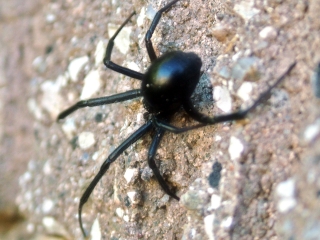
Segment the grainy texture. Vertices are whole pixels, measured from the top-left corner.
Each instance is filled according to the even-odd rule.
[[[148,172],[146,156],[151,139],[149,134],[129,148],[114,164],[96,188],[83,211],[83,222],[89,232],[94,221],[100,224],[101,239],[285,239],[313,239],[317,234],[319,215],[319,184],[310,178],[319,171],[318,131],[311,140],[305,137],[306,127],[319,122],[318,101],[313,95],[310,78],[320,59],[319,48],[318,4],[317,0],[303,1],[195,1],[179,1],[162,19],[152,39],[158,55],[174,49],[196,52],[203,61],[203,75],[193,98],[198,107],[209,114],[221,114],[219,99],[213,100],[214,90],[220,88],[232,101],[232,110],[248,104],[296,60],[298,64],[267,101],[250,114],[246,121],[220,124],[178,135],[166,134],[158,151],[157,157],[166,180],[177,189],[177,195],[183,199],[179,202],[168,198]],[[150,65],[144,44],[144,36],[151,22],[147,17],[138,25],[141,9],[151,7],[156,11],[168,1],[61,1],[51,1],[30,1],[23,6],[17,1],[1,2],[0,22],[2,29],[0,52],[1,59],[0,102],[1,171],[2,183],[0,193],[1,219],[20,219],[23,215],[25,219],[21,226],[3,233],[3,239],[82,239],[77,214],[78,202],[81,195],[109,153],[142,124],[144,110],[139,100],[99,107],[79,110],[57,124],[55,120],[57,113],[79,100],[84,84],[83,80],[91,70],[98,70],[102,84],[93,97],[110,95],[139,87],[139,82],[104,68],[102,63],[95,67],[95,50],[100,41],[107,45],[111,24],[120,25],[133,10],[138,13],[128,25],[131,29],[129,51],[123,55],[115,46],[112,60],[124,66],[134,66],[142,72]],[[281,200],[276,191],[278,184],[292,178],[296,189],[290,199],[294,204],[286,211],[279,207]],[[89,60],[78,74],[77,81],[71,81],[67,68],[74,59],[88,55]],[[209,181],[215,161],[221,164],[221,179],[217,188],[210,187]],[[193,120],[181,111],[175,115],[174,124],[181,126],[192,124]],[[94,139],[93,144],[80,145],[78,137],[87,131]],[[240,89],[244,81],[253,88],[247,102],[242,100],[246,93]],[[125,177],[129,168],[137,172],[128,183]],[[13,209],[9,218],[2,209]],[[240,157],[236,156],[235,151],[240,151]],[[20,190],[17,184],[20,176]]]

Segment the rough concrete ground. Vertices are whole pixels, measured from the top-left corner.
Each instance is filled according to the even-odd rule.
[[[315,98],[310,80],[319,60],[319,27],[318,14],[320,7],[318,1],[180,1],[161,20],[152,40],[158,55],[170,50],[195,51],[203,61],[203,75],[193,98],[198,107],[209,114],[222,114],[232,99],[232,110],[250,103],[285,71],[292,62],[296,61],[297,65],[267,101],[250,114],[245,121],[220,124],[177,135],[168,133],[162,141],[157,156],[161,171],[170,185],[175,187],[182,201],[178,202],[166,196],[152,177],[149,181],[146,154],[152,138],[148,135],[129,148],[114,164],[96,188],[83,211],[84,226],[89,232],[94,222],[94,239],[125,239],[316,239],[319,235],[319,184],[317,180],[319,150],[319,100]],[[2,33],[0,39],[1,68],[0,72],[1,160],[1,222],[9,223],[2,233],[3,239],[82,239],[77,214],[79,198],[109,153],[143,123],[144,110],[140,100],[80,110],[58,123],[54,120],[59,112],[79,100],[85,86],[83,79],[91,72],[97,70],[100,75],[94,97],[110,95],[139,87],[139,83],[103,67],[102,63],[97,65],[96,49],[99,42],[107,44],[112,24],[120,25],[133,10],[138,13],[128,25],[131,29],[129,49],[124,53],[116,45],[112,57],[113,61],[125,66],[134,67],[143,73],[149,64],[143,39],[150,22],[148,15],[144,19],[140,9],[159,9],[167,1],[57,1],[29,1],[22,5],[19,1],[1,1],[0,22]],[[73,81],[68,69],[73,60],[87,55],[88,61]],[[194,122],[182,111],[175,115],[174,123],[180,127]],[[83,145],[82,136],[89,136],[94,138],[93,144],[87,142],[88,148]],[[221,103],[216,97],[218,88],[226,95]],[[138,173],[128,183],[125,177],[130,171]],[[248,86],[254,88],[247,95]]]

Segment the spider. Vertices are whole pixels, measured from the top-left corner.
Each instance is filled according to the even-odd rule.
[[[144,74],[132,70],[121,66],[111,61],[111,55],[115,39],[121,30],[130,20],[135,13],[134,11],[124,22],[110,39],[107,46],[104,61],[105,67],[122,74],[141,81],[141,89],[137,89],[109,96],[80,101],[70,107],[58,115],[58,120],[63,119],[73,112],[81,108],[98,106],[108,104],[120,102],[140,97],[143,97],[143,104],[148,114],[148,118],[145,123],[114,150],[103,163],[98,173],[91,182],[81,197],[78,210],[80,227],[83,234],[86,238],[86,232],[83,226],[82,219],[82,209],[97,184],[113,162],[132,144],[141,138],[147,133],[151,131],[154,133],[152,142],[147,155],[148,165],[152,170],[156,179],[165,193],[177,200],[179,199],[163,178],[155,162],[155,155],[161,140],[165,132],[168,131],[176,134],[199,128],[207,125],[236,120],[244,119],[249,112],[255,108],[266,98],[270,95],[272,89],[276,87],[294,67],[295,63],[291,64],[289,68],[264,92],[257,99],[250,107],[233,113],[216,116],[208,116],[200,112],[196,109],[191,101],[191,97],[200,79],[200,70],[202,65],[202,61],[195,53],[178,51],[168,52],[159,57],[157,57],[151,41],[153,33],[156,28],[163,13],[167,12],[178,0],[173,0],[166,5],[157,12],[145,36],[145,43],[148,54],[151,61],[151,65]],[[170,124],[171,117],[182,107],[190,117],[200,123],[190,127],[179,128]]]

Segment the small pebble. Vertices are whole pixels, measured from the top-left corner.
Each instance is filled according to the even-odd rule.
[[[139,204],[141,200],[141,195],[136,191],[129,191],[131,192],[127,192],[127,196],[128,196],[132,204]]]
[[[230,33],[229,29],[228,29],[224,26],[223,25],[218,23],[219,24],[216,24],[212,30],[212,33],[213,35],[218,41],[223,42],[225,41]]]
[[[137,178],[139,173],[138,169],[134,168],[135,169],[129,168],[127,168],[125,173],[124,176],[128,184],[132,182]]]
[[[97,67],[101,65],[102,65],[105,54],[106,45],[105,44],[102,40],[100,40],[97,45],[96,48],[94,56],[95,56],[95,66]]]
[[[147,7],[146,13],[146,17],[150,20],[153,20],[156,14],[157,10],[156,10],[152,7],[153,6],[149,4]]]
[[[187,209],[192,210],[197,210],[201,209],[204,205],[207,197],[205,192],[202,191],[190,190],[181,196],[181,201],[180,199],[181,204],[185,206]]]
[[[101,240],[102,234],[101,235],[101,230],[98,218],[96,218],[93,223],[90,234],[91,235],[91,239],[89,240]]]
[[[241,1],[241,2],[234,5],[234,11],[237,13],[247,22],[254,16],[260,12],[260,10],[255,8],[254,7],[254,1],[252,0],[249,0],[245,1]]]
[[[227,229],[231,227],[233,221],[233,217],[230,216],[222,220],[221,225],[223,228],[227,228]]]
[[[80,99],[82,100],[91,98],[94,95],[100,90],[101,86],[101,81],[100,74],[98,70],[91,70],[87,75],[84,80],[84,85],[81,94]]]
[[[296,204],[295,193],[295,180],[291,178],[285,181],[279,183],[276,188],[276,193],[279,198],[277,205],[277,207],[278,211],[283,213],[287,212],[293,208],[294,208]]]
[[[65,122],[63,123],[62,128],[63,131],[66,135],[69,140],[71,140],[73,138],[76,131],[76,127],[75,122],[73,118],[67,118]]]
[[[215,239],[214,234],[214,225],[215,215],[213,214],[209,215],[205,217],[204,216],[204,221],[205,231],[209,239],[209,240],[213,240]]]
[[[69,75],[71,80],[75,82],[78,80],[78,75],[79,73],[83,68],[89,61],[89,57],[88,56],[84,56],[82,57],[76,58],[72,60],[69,64],[68,69]]]
[[[247,101],[251,99],[250,95],[253,89],[252,83],[248,82],[243,82],[241,86],[239,88],[237,92],[237,94],[243,101]]]
[[[45,213],[45,214],[50,212],[54,207],[54,203],[53,201],[49,199],[45,199],[42,204],[41,208],[43,213]]]
[[[215,209],[214,210],[218,209],[221,205],[221,196],[214,194],[212,194],[211,199],[211,209]]]
[[[276,29],[275,28],[271,26],[268,26],[264,28],[259,32],[259,37],[264,40],[272,40],[276,38],[278,34]]]
[[[117,216],[121,218],[123,218],[124,214],[124,210],[121,208],[117,208],[116,211]]]
[[[259,59],[255,57],[245,57],[243,58],[239,58],[234,66],[231,71],[232,78],[238,79],[241,80],[251,80],[249,81],[257,80],[257,79],[259,75],[258,74],[257,65],[259,61]]]
[[[78,138],[78,143],[80,147],[80,148],[85,150],[91,147],[95,144],[96,140],[95,142],[94,134],[91,132],[84,132],[80,133],[80,134]]]
[[[239,158],[240,158],[241,155],[244,149],[244,147],[240,140],[237,138],[233,136],[231,136],[230,140],[230,144],[228,150],[231,160],[235,160]]]
[[[145,17],[146,17],[146,12],[145,7],[142,7],[140,13],[137,18],[137,26],[140,27],[143,25]]]
[[[71,239],[70,235],[68,233],[61,223],[60,223],[55,219],[52,217],[44,217],[42,220],[42,224],[44,227],[47,233],[47,234],[55,236],[60,236],[63,238],[67,239]]]
[[[153,175],[153,170],[152,172],[151,168],[147,167],[145,167],[142,172],[141,175],[141,179],[145,181],[149,181]]]
[[[224,112],[227,113],[231,112],[232,106],[232,99],[229,91],[226,87],[222,86],[215,86],[213,92],[213,98],[216,102],[215,103],[216,106]]]
[[[304,132],[304,138],[307,142],[311,142],[315,139],[320,135],[320,119],[317,119],[314,123],[307,126]]]

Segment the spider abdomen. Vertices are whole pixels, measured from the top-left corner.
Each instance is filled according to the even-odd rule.
[[[190,97],[194,90],[200,78],[200,71],[202,63],[200,58],[194,53],[186,53],[179,51],[173,51],[175,52],[170,52],[163,55],[154,61],[145,74],[142,83],[141,89],[144,100],[144,105],[149,112],[175,112],[182,105],[183,99]]]

